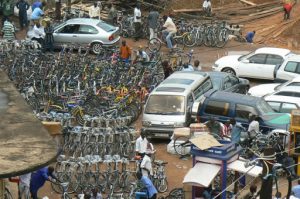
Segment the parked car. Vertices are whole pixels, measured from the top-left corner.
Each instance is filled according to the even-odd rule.
[[[228,92],[232,92],[246,94],[248,91],[250,87],[250,83],[249,80],[243,78],[239,78],[234,75],[228,73],[222,72],[207,72],[209,75],[212,81],[213,87],[213,89],[218,90],[222,90]]]
[[[213,70],[218,71],[227,72],[235,75],[239,77],[244,77],[262,79],[268,79],[273,80],[275,79],[276,69],[288,58],[294,55],[290,50],[281,48],[277,48],[263,47],[265,48],[260,48],[248,54],[244,55],[231,55],[223,57],[217,60],[213,66]]]
[[[272,92],[278,91],[286,87],[299,87],[295,89],[297,90],[300,89],[300,77],[297,77],[287,82],[280,84],[281,83],[263,84],[257,86],[251,87],[247,93],[253,96],[261,97],[266,95],[269,94],[274,93]]]
[[[296,109],[300,109],[300,98],[298,97],[293,97],[277,95],[268,95],[264,97],[265,101],[271,106],[274,111],[282,113],[291,113],[291,111]]]
[[[174,128],[188,126],[191,122],[191,109],[194,101],[201,97],[206,92],[213,88],[215,89],[227,91],[244,93],[249,87],[249,81],[244,79],[240,79],[230,74],[219,72],[206,72],[194,71],[186,72],[180,71],[174,73],[165,80],[156,88],[151,92],[145,106],[143,113],[143,118],[142,125],[149,137],[164,138],[168,138],[172,135]]]
[[[274,129],[279,129],[288,130],[290,121],[290,114],[280,113],[276,113],[268,103],[264,99],[257,97],[235,93],[226,92],[222,91],[211,90],[204,94],[204,95],[201,99],[194,103],[192,110],[193,119],[194,118],[201,122],[205,122],[211,117],[215,117],[218,121],[225,122],[231,118],[235,118],[237,122],[241,122],[243,126],[248,127],[248,120],[250,114],[259,116],[260,129],[264,132],[267,132]]]
[[[292,80],[293,78],[300,77],[300,55],[294,55],[285,60],[281,66],[276,69],[275,81],[282,82]]]
[[[99,54],[104,46],[110,46],[114,45],[118,43],[120,39],[119,32],[119,28],[108,24],[103,21],[95,19],[85,18],[74,18],[76,19],[71,19],[55,27],[53,35],[54,37],[54,47],[60,47],[65,44],[78,44],[82,46],[90,46],[93,53]],[[27,35],[32,38],[30,31],[29,31]]]

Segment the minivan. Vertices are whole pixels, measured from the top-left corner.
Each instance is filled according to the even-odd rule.
[[[174,73],[166,79],[156,88],[151,92],[148,98],[144,108],[143,115],[142,126],[145,131],[147,136],[155,138],[170,138],[173,132],[174,128],[180,127],[184,127],[188,126],[191,122],[191,113],[192,107],[194,100],[202,96],[204,93],[213,88],[212,82],[207,73],[203,72],[196,71],[186,72],[181,71]]]
[[[275,112],[267,102],[262,98],[246,95],[236,93],[232,93],[214,90],[210,90],[194,103],[192,110],[192,114],[193,118],[200,122],[206,122],[209,118],[213,117],[217,120],[223,123],[231,118],[235,118],[237,122],[240,122],[243,126],[247,128],[249,124],[249,116],[250,114],[259,116],[260,131],[267,132],[274,129],[279,129],[288,130],[290,122],[290,114],[283,113],[279,113]]]

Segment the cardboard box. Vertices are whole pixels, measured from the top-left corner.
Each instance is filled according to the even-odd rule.
[[[186,127],[184,128],[175,128],[174,131],[173,136],[174,134],[173,139],[175,140],[177,137],[184,136],[189,138],[191,134],[190,128]]]

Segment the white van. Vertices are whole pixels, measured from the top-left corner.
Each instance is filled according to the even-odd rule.
[[[213,88],[212,82],[207,73],[203,72],[194,71],[188,72],[179,71],[174,73],[165,80],[156,88],[151,92],[145,106],[143,113],[143,118],[142,125],[147,135],[147,136],[155,138],[168,138],[172,135],[174,128],[184,127],[188,126],[191,122],[191,112],[192,106],[194,101],[203,95],[204,93]]]

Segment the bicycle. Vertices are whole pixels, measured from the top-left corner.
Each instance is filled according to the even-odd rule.
[[[183,50],[184,48],[185,47],[191,47],[195,45],[196,41],[195,37],[189,32],[185,32],[180,35],[177,34],[173,35],[171,40],[174,47],[175,45],[177,49],[178,48]],[[157,35],[159,36],[148,41],[148,49],[152,52],[158,51],[160,50],[162,45],[167,42],[166,41],[164,35],[161,33]]]

